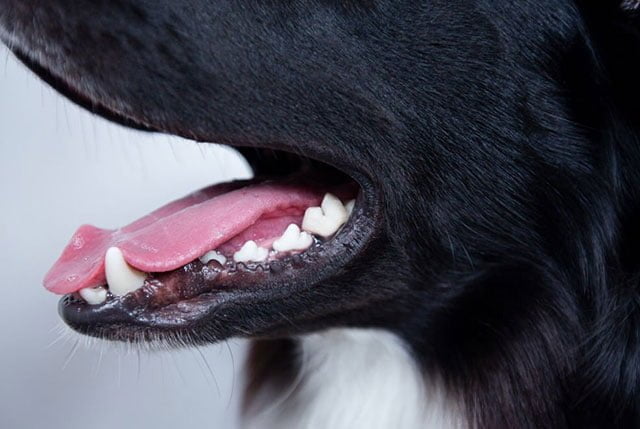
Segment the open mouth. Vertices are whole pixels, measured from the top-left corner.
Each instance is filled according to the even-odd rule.
[[[363,250],[373,230],[371,195],[351,177],[323,163],[285,153],[264,150],[270,169],[277,169],[279,158],[285,159],[288,170],[275,175],[259,176],[251,180],[217,184],[177,200],[124,227],[114,230],[105,230],[86,225],[78,229],[61,256],[46,276],[45,285],[50,291],[65,295],[60,303],[61,315],[73,328],[87,334],[130,341],[134,331],[138,339],[141,332],[175,331],[191,328],[201,320],[209,317],[229,301],[286,299],[302,289],[311,287],[336,274]]]
[[[361,186],[350,176],[326,164],[303,157],[271,150],[251,149],[255,157],[263,160],[255,179],[213,185],[168,204],[122,228],[107,230],[86,225],[79,228],[45,278],[45,287],[55,293],[64,294],[59,309],[64,320],[73,328],[86,334],[120,340],[148,340],[156,334],[194,329],[201,321],[217,317],[227,305],[291,299],[306,288],[321,287],[321,282],[337,274],[362,252],[374,231],[373,195],[369,186]],[[260,175],[260,170],[272,172]]]
[[[114,340],[151,342],[171,338],[190,338],[191,342],[209,342],[232,336],[257,336],[274,332],[273,323],[264,322],[279,312],[277,306],[298,299],[302,308],[305,292],[314,291],[350,271],[350,266],[366,263],[370,246],[380,228],[381,199],[370,177],[356,160],[347,160],[307,149],[309,157],[296,154],[301,150],[296,145],[272,144],[268,148],[248,147],[231,141],[254,169],[255,179],[214,185],[173,202],[118,230],[106,230],[86,225],[79,228],[45,278],[45,288],[63,295],[58,309],[66,323],[81,333]],[[22,61],[57,90],[82,106],[125,126],[173,133],[202,140],[213,140],[149,123],[141,118],[127,116],[89,99],[63,79],[57,77],[27,57],[15,52]],[[301,320],[316,318],[314,309],[308,308],[295,315]],[[252,311],[265,312],[246,317]]]

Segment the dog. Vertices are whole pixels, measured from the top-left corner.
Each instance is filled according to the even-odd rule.
[[[130,127],[234,146],[249,161],[255,180],[212,186],[115,232],[82,226],[44,281],[48,289],[63,295],[59,313],[72,328],[87,335],[133,343],[197,346],[236,336],[253,339],[247,363],[243,414],[246,427],[271,428],[640,428],[640,93],[640,5],[638,1],[536,0],[413,0],[300,1],[0,0],[0,37],[20,60],[57,90],[90,111]]]

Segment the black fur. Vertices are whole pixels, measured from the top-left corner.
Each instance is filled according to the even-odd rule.
[[[407,339],[427,373],[440,374],[474,426],[485,428],[640,428],[640,66],[640,32],[637,2],[570,0],[430,0],[278,1],[218,0],[0,0],[0,35],[11,48],[45,78],[86,107],[114,119],[199,140],[301,152],[372,180],[382,201],[382,227],[364,255],[325,283],[289,299],[265,304],[258,313],[237,308],[202,328],[212,340],[222,337],[220,325],[231,324],[257,335],[283,336],[331,326],[383,326]]]

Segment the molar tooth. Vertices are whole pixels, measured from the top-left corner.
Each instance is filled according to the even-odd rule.
[[[205,265],[212,260],[214,260],[218,262],[222,265],[224,266],[227,262],[227,258],[223,255],[217,251],[213,250],[206,253],[198,259]]]
[[[109,289],[114,296],[123,296],[130,292],[134,291],[143,286],[146,276],[146,274],[135,269],[128,264],[125,260],[121,250],[116,247],[110,247],[105,254],[105,272]]]
[[[322,201],[321,207],[325,215],[332,218],[336,219],[340,219],[346,222],[347,215],[346,210],[344,206],[340,200],[334,195],[330,193],[326,193]]]
[[[101,304],[106,301],[107,293],[106,287],[99,286],[94,288],[90,287],[84,288],[79,291],[80,296],[90,305],[97,305]]]
[[[267,259],[269,253],[268,249],[258,246],[256,242],[251,239],[243,244],[240,250],[234,253],[233,258],[235,262],[261,262]]]
[[[349,217],[352,213],[355,205],[355,199],[351,199],[353,200],[349,200],[345,205],[345,208]]]
[[[305,250],[309,248],[313,242],[313,237],[307,231],[301,231],[297,224],[290,224],[280,238],[273,242],[272,246],[274,250],[281,252],[296,250]]]
[[[303,229],[311,233],[319,235],[326,238],[332,235],[345,223],[348,218],[348,214],[347,210],[340,200],[331,193],[326,193],[320,207],[310,207],[305,212],[302,224]]]

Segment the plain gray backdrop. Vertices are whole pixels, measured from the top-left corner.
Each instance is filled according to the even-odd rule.
[[[101,344],[87,345],[80,337],[65,330],[57,315],[57,297],[44,290],[40,282],[77,227],[86,222],[103,228],[122,226],[167,202],[213,182],[250,175],[247,166],[231,149],[213,145],[200,145],[176,138],[128,130],[85,112],[56,93],[21,65],[4,47],[0,47],[0,282],[2,296],[0,316],[0,429],[147,428],[235,428],[241,382],[237,374],[243,359],[244,343],[234,341],[201,349],[176,352],[139,353]]]

